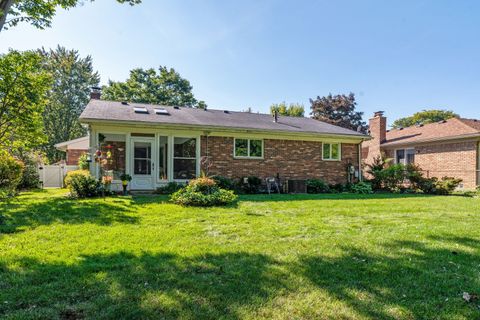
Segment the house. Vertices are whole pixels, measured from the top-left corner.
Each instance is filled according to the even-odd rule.
[[[132,190],[151,190],[172,181],[183,182],[199,176],[202,171],[210,175],[219,175],[231,178],[239,178],[249,176],[256,176],[261,178],[278,177],[282,180],[303,180],[313,178],[323,179],[329,183],[345,183],[349,180],[360,179],[361,165],[361,142],[369,138],[363,134],[309,118],[299,117],[274,116],[254,113],[153,105],[134,103],[107,101],[92,98],[80,117],[80,121],[89,127],[91,152],[91,171],[96,176],[113,175],[115,184],[120,184],[119,177],[124,172],[131,175],[133,179],[129,185]]]
[[[426,177],[436,177],[440,178],[446,176],[459,178],[463,180],[461,187],[467,189],[473,189],[480,184],[480,120],[454,118],[434,123],[390,130],[387,130],[387,121],[382,112],[376,112],[373,118],[369,120],[371,140],[364,142],[362,146],[362,157],[366,163],[371,163],[374,157],[384,153],[386,157],[394,159],[394,163],[414,163],[422,169]]]
[[[56,149],[62,151],[66,153],[66,159],[65,161],[66,165],[77,165],[80,157],[84,154],[89,153],[89,148],[90,138],[87,136],[79,138],[60,143],[54,145]]]

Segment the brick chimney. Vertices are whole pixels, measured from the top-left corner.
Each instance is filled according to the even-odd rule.
[[[101,88],[99,87],[91,87],[90,99],[94,99],[99,100],[101,97]]]
[[[368,164],[372,163],[373,159],[379,155],[381,155],[381,143],[386,141],[387,124],[387,120],[383,111],[378,111],[374,113],[374,117],[369,120],[369,134],[373,139],[366,141],[362,144],[362,152],[364,161]]]
[[[369,120],[369,128],[370,134],[375,142],[379,144],[380,144],[386,140],[387,124],[387,118],[383,116],[385,115],[383,111],[378,111],[374,113],[374,117]]]

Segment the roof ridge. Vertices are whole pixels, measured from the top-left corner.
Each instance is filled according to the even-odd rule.
[[[458,118],[459,121],[463,124],[479,132],[480,132],[480,129],[477,128],[465,122],[465,121],[478,122],[479,124],[479,128],[480,126],[480,120],[476,119],[464,118]]]
[[[453,118],[455,119],[463,125],[468,128],[471,129],[475,130],[476,132],[480,132],[480,130],[479,130],[476,128],[464,122],[464,120],[470,120],[472,119],[469,119],[457,117]],[[472,120],[473,121],[473,118]]]

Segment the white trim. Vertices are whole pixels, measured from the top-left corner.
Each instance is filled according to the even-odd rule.
[[[255,159],[259,160],[264,159],[264,139],[254,138],[250,138],[236,137],[234,138],[233,147],[233,158],[236,159]],[[250,156],[250,141],[253,140],[261,141],[261,151],[262,155],[260,157]],[[247,156],[237,156],[236,153],[236,142],[237,138],[239,140],[247,140]]]
[[[321,149],[322,155],[322,160],[325,161],[341,161],[342,159],[342,143],[338,142],[322,142],[322,151]],[[339,151],[338,159],[336,159],[332,158],[332,149],[333,151],[332,145],[334,145],[337,144],[338,146],[338,153]],[[324,158],[324,146],[327,144],[331,145],[330,146],[330,158]]]

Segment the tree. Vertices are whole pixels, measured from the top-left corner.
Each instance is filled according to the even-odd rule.
[[[43,58],[43,68],[52,75],[53,83],[48,95],[48,102],[43,113],[43,118],[47,143],[42,147],[46,155],[51,162],[55,162],[61,159],[63,154],[54,147],[55,144],[84,136],[86,133],[86,129],[82,127],[79,121],[79,117],[90,97],[90,91],[92,86],[98,86],[100,79],[99,74],[93,70],[92,62],[92,58],[89,56],[81,58],[76,50],[68,50],[59,46],[54,50],[47,51],[43,48],[39,51]]]
[[[5,29],[15,26],[20,22],[27,22],[40,29],[44,29],[51,26],[51,22],[56,13],[57,8],[67,9],[75,7],[84,2],[80,0],[0,0],[0,32],[5,26]],[[141,3],[141,0],[115,0],[120,3],[126,3],[133,5]],[[12,17],[8,21],[6,17]],[[92,2],[95,0],[89,0]]]
[[[425,110],[416,113],[411,116],[403,118],[398,119],[392,123],[392,128],[403,128],[412,126],[417,125],[422,125],[441,121],[460,116],[452,111],[446,110],[438,110],[434,109],[432,110]]]
[[[130,77],[124,82],[119,82],[109,81],[108,86],[104,86],[102,92],[102,98],[106,100],[123,101],[142,103],[147,103],[165,105],[181,106],[196,107],[198,103],[192,92],[192,87],[188,80],[181,77],[179,73],[172,68],[169,69],[164,66],[160,66],[157,73],[155,69],[151,68],[145,70],[141,68],[134,69],[130,71]],[[204,108],[206,104],[200,101],[200,106]]]
[[[11,50],[8,53],[0,56],[0,149],[7,150],[14,152],[19,149],[28,150],[44,142],[42,114],[46,100],[46,96],[51,82],[51,78],[47,72],[41,68],[41,58],[38,53],[30,51],[22,52]]]
[[[271,115],[272,114],[276,111],[277,111],[279,115],[287,116],[302,117],[304,116],[304,107],[302,104],[296,103],[291,103],[288,105],[284,102],[277,104],[272,104],[270,108]]]
[[[357,105],[354,94],[350,93],[349,95],[342,94],[333,96],[332,93],[325,97],[317,97],[317,100],[310,99],[311,106],[311,110],[310,114],[312,118],[342,127],[361,132],[365,132],[367,129],[366,123],[362,120],[363,112],[359,112],[355,110]]]

